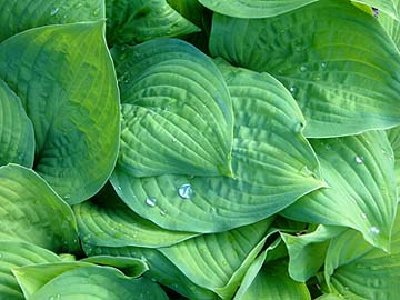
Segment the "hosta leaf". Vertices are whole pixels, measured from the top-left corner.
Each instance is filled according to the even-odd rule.
[[[208,290],[199,287],[192,282],[169,260],[160,252],[155,249],[128,247],[119,248],[103,247],[89,247],[84,244],[83,247],[87,255],[92,255],[92,253],[96,253],[100,255],[106,255],[120,257],[136,258],[145,259],[149,267],[149,270],[143,274],[143,276],[154,281],[156,281],[170,288],[191,299],[207,300],[214,299],[218,299],[217,295]]]
[[[182,17],[180,13],[172,8],[169,4],[167,0],[154,0],[150,1],[144,0],[107,0],[107,17],[109,21],[107,35],[108,41],[113,44],[116,43],[128,43],[133,44],[161,37],[173,37],[182,36],[194,32],[199,31],[198,27]]]
[[[72,211],[68,205],[51,189],[47,183],[38,176],[34,171],[15,165],[0,167],[0,212],[0,240],[7,240],[14,239],[24,241],[28,241],[39,246],[55,251],[73,251],[77,250],[78,246],[77,224]]]
[[[122,273],[115,269],[107,267],[89,267],[85,268],[80,268],[65,272],[47,283],[42,288],[32,295],[32,300],[50,299],[52,297],[62,299],[67,298],[94,300],[118,300],[122,299],[143,300],[147,299],[162,300],[168,299],[167,296],[157,284],[146,279],[131,279],[122,275]]]
[[[93,263],[103,266],[108,266],[112,267],[117,268],[123,272],[126,276],[134,278],[138,278],[145,272],[149,269],[147,263],[143,259],[124,257],[113,257],[103,255],[105,256],[94,256],[87,258],[81,260],[81,261]]]
[[[308,137],[334,137],[350,135],[373,129],[386,129],[396,126],[400,123],[400,111],[398,103],[398,96],[400,92],[400,77],[396,70],[400,68],[400,55],[390,39],[375,19],[354,6],[349,1],[335,0],[326,0],[313,3],[301,9],[268,19],[252,20],[230,18],[219,14],[214,14],[210,45],[212,55],[223,57],[236,65],[260,71],[267,71],[281,81],[290,90],[300,106],[308,123],[303,133]]]
[[[372,244],[383,249],[389,250],[391,229],[396,215],[397,205],[396,183],[393,165],[393,153],[385,132],[372,131],[358,136],[342,138],[321,140],[314,140],[313,145],[321,163],[322,173],[330,188],[313,192],[296,202],[284,212],[285,216],[306,222],[319,223],[353,228],[361,232],[366,240]]]
[[[232,105],[228,90],[221,74],[211,60],[198,50],[185,42],[173,39],[159,39],[143,43],[133,48],[122,50],[117,61],[117,70],[120,82],[123,120],[122,122],[121,151],[116,172],[125,171],[137,177],[145,177],[166,174],[187,174],[204,176],[231,175],[230,157],[232,142]]]
[[[198,234],[174,231],[169,231],[161,228],[147,220],[140,217],[126,206],[114,193],[109,195],[101,199],[97,198],[96,201],[87,201],[83,203],[75,205],[73,207],[78,223],[81,239],[92,246],[117,247],[133,246],[155,248],[171,245],[195,236]]]
[[[19,164],[29,168],[33,166],[34,146],[34,137],[32,124],[22,106],[21,101],[17,95],[11,90],[5,82],[0,79],[0,111],[1,115],[0,122],[0,166],[5,165],[11,162]]]
[[[104,0],[88,0],[84,1],[78,0],[22,0],[16,1],[0,0],[0,6],[2,9],[0,12],[0,42],[20,32],[33,28],[40,27],[51,24],[68,23],[83,21],[94,21],[103,19],[105,15],[104,4]]]
[[[393,150],[395,163],[395,170],[397,181],[397,185],[400,189],[400,127],[398,127],[389,131],[388,132],[388,136]]]
[[[221,68],[227,80],[233,101],[235,123],[234,128],[233,157],[232,165],[236,179],[222,178],[211,178],[184,176],[163,176],[150,178],[136,179],[124,172],[115,171],[111,180],[119,195],[130,208],[164,228],[175,230],[185,230],[197,232],[210,232],[223,231],[258,221],[270,216],[286,207],[303,195],[325,185],[320,179],[318,162],[310,146],[301,133],[304,124],[304,120],[295,102],[281,84],[266,73],[259,73],[223,66],[220,61]]]
[[[252,262],[261,250],[264,243],[263,237],[264,237],[272,220],[268,219],[245,227],[226,232],[205,235],[185,241],[167,248],[161,248],[160,251],[192,281],[202,287],[214,291],[223,299],[230,299],[240,284],[241,280]]]
[[[21,99],[24,107],[33,124],[36,142],[35,163],[34,168],[68,203],[76,203],[87,199],[100,189],[110,175],[116,160],[119,144],[119,113],[118,90],[112,63],[103,38],[103,21],[51,26],[29,30],[0,43],[0,76]]]
[[[214,11],[231,17],[247,19],[269,18],[300,8],[318,0],[281,0],[277,1],[273,0],[260,0],[256,1],[250,0],[232,0],[228,1],[220,0],[199,0],[204,6]]]
[[[67,271],[73,270],[79,268],[90,267],[95,265],[87,262],[80,262],[74,261],[72,262],[55,262],[35,264],[12,269],[13,276],[15,276],[26,299],[31,299],[32,295],[41,288],[47,283],[54,278]]]
[[[198,0],[167,0],[169,4],[173,9],[177,11],[185,18],[189,20],[198,26],[202,27],[203,23],[203,14],[204,8],[200,3]]]
[[[398,283],[400,279],[400,219],[398,214],[394,228],[391,243],[391,253],[389,254],[366,243],[360,234],[351,230],[344,232],[339,236],[331,241],[327,255],[325,269],[327,279],[331,288],[343,295],[344,299],[365,299],[388,300],[397,300],[400,293],[400,287]]]
[[[400,1],[398,0],[393,0],[393,4],[395,8],[396,12],[396,14],[394,15],[389,13],[379,12],[378,19],[380,23],[387,32],[394,42],[398,49],[400,49]]]
[[[366,4],[379,10],[389,15],[393,18],[400,20],[399,5],[398,6],[399,2],[398,0],[353,0],[351,1]]]
[[[60,259],[56,254],[49,251],[28,243],[15,241],[0,241],[0,298],[10,300],[20,300],[24,299],[23,294],[18,284],[17,280],[13,275],[11,270],[15,268],[39,263],[54,262],[60,261]]]
[[[287,247],[289,255],[289,266],[288,270],[291,278],[297,281],[305,282],[315,275],[323,265],[329,244],[329,240],[341,233],[345,229],[341,227],[333,227],[320,225],[315,231],[310,233],[299,236],[293,236],[285,233],[281,233],[281,236]]]

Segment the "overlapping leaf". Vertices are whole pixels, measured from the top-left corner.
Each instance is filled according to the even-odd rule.
[[[387,129],[398,125],[400,121],[400,110],[398,104],[398,96],[400,92],[400,78],[396,70],[400,68],[400,54],[376,20],[347,1],[335,0],[327,0],[313,3],[301,9],[272,18],[256,20],[236,19],[214,13],[210,45],[211,53],[229,60],[236,65],[260,71],[267,71],[285,84],[298,102],[308,123],[304,133],[307,137],[333,137],[351,135],[373,129]]]
[[[78,238],[76,221],[72,211],[66,202],[65,202],[51,189],[47,183],[34,172],[25,168],[15,165],[0,167],[0,240],[13,240],[28,241],[39,246],[55,251],[75,251],[78,247]]]
[[[231,67],[220,64],[228,83],[234,106],[234,118],[233,169],[236,179],[207,177],[175,176],[164,175],[159,177],[136,179],[125,172],[115,171],[111,180],[119,195],[131,208],[142,216],[153,221],[162,227],[174,230],[185,230],[199,232],[213,232],[227,230],[264,219],[286,207],[303,195],[324,185],[320,179],[318,163],[310,146],[301,134],[304,124],[304,120],[295,102],[281,84],[266,73],[261,74]]]
[[[150,1],[144,0],[107,0],[107,17],[109,20],[108,32],[107,34],[108,40],[111,44],[120,43],[127,43],[134,44],[160,37],[173,37],[182,36],[194,32],[199,31],[198,27],[186,19],[177,11],[170,6],[167,0],[154,0]]]
[[[0,166],[5,165],[11,162],[19,164],[29,168],[33,166],[34,150],[34,136],[32,124],[22,106],[21,100],[19,98],[8,86],[5,82],[0,79],[0,146]]]
[[[83,1],[79,0],[22,0],[18,1],[0,0],[0,7],[2,8],[0,12],[0,42],[18,33],[26,30],[51,24],[57,24],[70,23],[82,21],[92,21],[101,20],[105,17],[104,0],[87,0]]]
[[[79,202],[87,199],[100,189],[109,176],[115,163],[119,144],[119,113],[118,90],[112,63],[103,38],[103,22],[56,25],[26,31],[5,41],[0,44],[0,76],[20,98],[29,118],[33,124],[36,144],[34,169],[66,200],[71,203]]]
[[[247,19],[256,19],[273,17],[305,6],[319,0],[281,0],[277,1],[273,0],[260,0],[256,1],[252,0],[232,0],[228,1],[220,0],[198,0],[206,7],[214,11],[231,17]]]
[[[302,221],[349,227],[360,231],[366,240],[372,244],[383,249],[389,249],[391,231],[397,210],[397,199],[396,184],[392,149],[385,133],[380,131],[372,131],[358,136],[314,141],[313,145],[321,163],[322,173],[330,187],[322,190],[311,193],[298,201],[284,211],[284,215]]]

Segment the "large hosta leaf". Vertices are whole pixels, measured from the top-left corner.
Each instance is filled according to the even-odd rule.
[[[0,79],[0,146],[0,166],[5,165],[11,162],[20,164],[26,167],[32,167],[34,154],[34,137],[32,124],[22,106],[21,101],[17,95],[11,90],[5,82]]]
[[[388,300],[397,300],[400,293],[400,287],[399,283],[400,277],[400,219],[398,214],[393,231],[391,246],[391,253],[389,254],[371,246],[365,242],[360,234],[352,230],[347,231],[331,241],[326,258],[325,273],[331,289],[343,295],[345,299],[365,299]]]
[[[110,175],[116,160],[119,144],[119,113],[118,90],[112,63],[103,38],[103,22],[90,22],[51,26],[29,30],[0,43],[0,76],[20,98],[27,113],[33,124],[36,143],[34,168],[67,202],[74,203],[85,200],[98,191]]]
[[[388,250],[391,232],[397,209],[397,202],[396,183],[392,149],[385,133],[380,131],[372,131],[358,136],[314,141],[313,146],[320,160],[323,176],[331,187],[322,190],[313,192],[296,202],[283,213],[288,217],[303,221],[349,227],[360,231],[366,240],[378,247]]]
[[[125,171],[137,177],[145,177],[166,174],[187,174],[204,176],[231,175],[232,117],[232,105],[228,90],[221,74],[211,60],[198,50],[185,42],[173,39],[157,39],[126,50],[122,50],[117,61],[117,70],[120,82],[123,120],[122,122],[121,151],[116,172]]]
[[[24,299],[22,291],[19,286],[16,278],[13,276],[12,269],[24,266],[35,264],[60,261],[60,258],[55,254],[49,251],[25,242],[7,241],[0,241],[0,298],[10,300],[20,300]]]
[[[185,241],[167,248],[161,248],[160,251],[192,281],[202,287],[214,291],[223,299],[230,299],[240,284],[241,280],[250,266],[251,262],[255,259],[262,248],[264,243],[264,237],[272,220],[268,219],[245,227],[226,232],[205,235]]]
[[[400,190],[400,127],[398,127],[388,131],[388,135],[393,151],[395,163],[395,171],[397,180],[397,184]]]
[[[49,186],[45,181],[38,176],[35,172],[16,165],[0,166],[0,240],[7,240],[14,239],[24,241],[28,241],[39,246],[56,251],[76,251],[78,247],[77,223],[71,209]]]
[[[97,197],[96,201],[88,201],[78,204],[73,207],[79,226],[79,233],[83,241],[92,247],[96,246],[113,247],[138,246],[139,247],[156,248],[165,246],[169,246],[178,242],[188,239],[198,234],[166,230],[161,228],[147,220],[140,217],[126,206],[115,194],[110,193],[107,195],[101,195]]]
[[[248,19],[259,18],[264,18],[273,17],[300,8],[318,0],[256,0],[258,1],[250,0],[232,0],[228,1],[222,0],[198,0],[206,7],[214,11],[231,17]]]
[[[43,26],[51,24],[68,23],[83,21],[91,21],[100,20],[104,18],[105,13],[103,0],[87,0],[83,1],[79,0],[20,0],[16,1],[0,0],[0,7],[2,8],[0,12],[0,42],[10,37],[19,32],[29,29]]]
[[[162,227],[174,230],[186,230],[198,232],[211,232],[222,231],[258,221],[270,216],[286,207],[303,195],[325,185],[320,179],[318,163],[310,146],[301,134],[304,124],[304,120],[295,102],[281,84],[266,73],[261,74],[241,69],[236,69],[219,63],[227,80],[232,97],[235,117],[233,152],[233,160],[232,164],[235,178],[211,178],[184,176],[163,176],[150,178],[136,179],[125,172],[114,172],[112,179],[113,184],[122,199],[134,210],[144,217],[153,221]]]
[[[122,299],[143,300],[147,299],[162,300],[168,300],[167,296],[157,284],[146,279],[131,279],[125,276],[116,269],[105,267],[88,267],[84,268],[80,268],[65,272],[47,283],[40,289],[32,295],[31,300],[51,299],[52,296],[55,299],[65,299],[106,300],[118,300]]]
[[[128,43],[133,44],[161,37],[175,37],[185,35],[194,32],[199,31],[198,27],[187,20],[177,11],[170,6],[167,0],[107,0],[107,17],[109,20],[107,35],[109,43]]]
[[[300,106],[308,123],[304,133],[307,137],[333,137],[350,135],[373,129],[387,129],[400,124],[400,109],[398,104],[400,91],[400,75],[396,72],[400,67],[400,54],[376,20],[347,1],[337,0],[326,0],[313,3],[301,9],[268,19],[252,20],[230,18],[219,14],[214,14],[210,46],[213,55],[225,58],[237,65],[260,71],[268,71],[288,87]]]

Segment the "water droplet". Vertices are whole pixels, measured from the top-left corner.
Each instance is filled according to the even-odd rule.
[[[52,17],[53,16],[55,15],[59,12],[59,8],[53,8],[50,13]]]
[[[300,69],[301,72],[304,72],[308,70],[307,66],[301,66]]]
[[[363,159],[361,157],[357,156],[355,159],[356,163],[361,164],[363,164]]]
[[[57,300],[61,299],[61,295],[60,294],[56,294],[56,298]]]
[[[374,226],[370,228],[370,232],[373,234],[374,234],[378,235],[380,232],[379,228],[378,228]]]
[[[327,63],[325,62],[321,62],[321,67],[322,69],[326,69],[327,67]]]
[[[172,140],[173,142],[177,142],[177,138],[173,138]]]
[[[180,186],[178,190],[179,196],[183,199],[190,199],[192,195],[192,189],[191,184],[187,183],[185,183]]]
[[[306,123],[305,119],[304,121],[301,121],[297,123],[295,130],[297,132],[301,132],[304,128],[306,124]]]
[[[297,95],[297,91],[298,91],[297,87],[293,86],[292,85],[289,89],[289,90],[293,97],[295,97]]]
[[[362,214],[361,212],[361,216],[363,219],[367,219],[368,218],[367,214],[363,212]]]
[[[154,198],[147,198],[145,202],[146,202],[147,206],[151,207],[155,207],[157,203],[157,200]]]
[[[160,215],[164,217],[167,213],[166,211],[160,209]]]

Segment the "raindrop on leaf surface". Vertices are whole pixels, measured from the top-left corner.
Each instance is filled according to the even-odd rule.
[[[192,190],[191,184],[187,183],[183,184],[179,187],[178,192],[179,196],[183,199],[190,199],[192,196],[193,191]]]

